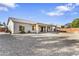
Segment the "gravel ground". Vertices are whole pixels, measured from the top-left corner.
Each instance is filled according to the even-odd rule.
[[[78,56],[79,54],[79,42],[78,38],[79,38],[77,34],[63,34],[65,33],[61,34],[54,34],[47,33],[43,34],[12,34],[14,35],[6,34],[0,34],[0,56],[74,56],[74,55]],[[73,37],[75,38],[72,38]]]

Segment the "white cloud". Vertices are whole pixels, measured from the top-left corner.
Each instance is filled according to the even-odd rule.
[[[2,7],[0,7],[0,11],[8,11],[8,8]]]
[[[73,12],[73,14],[78,14],[78,12]]]
[[[66,6],[57,6],[56,9],[58,11],[70,11],[72,9]]]
[[[42,13],[45,13],[45,10],[41,10]]]
[[[0,3],[6,7],[14,8],[18,6],[16,3]]]
[[[55,9],[55,11],[47,12],[46,15],[51,16],[61,16],[65,14],[65,13],[69,11],[69,12],[73,10],[76,6],[79,6],[79,4],[68,3],[68,4],[57,6],[53,9]],[[76,12],[73,14],[78,14]]]
[[[74,3],[68,3],[68,4],[60,6],[58,6],[55,8],[57,11],[61,11],[64,12],[73,10],[75,7],[76,6],[72,4]]]
[[[15,3],[0,3],[0,11],[8,11],[10,7],[11,8],[16,8],[18,5]]]
[[[79,6],[79,3],[75,3],[76,6]]]
[[[48,12],[47,15],[50,16],[60,16],[64,14],[60,12],[59,12]]]

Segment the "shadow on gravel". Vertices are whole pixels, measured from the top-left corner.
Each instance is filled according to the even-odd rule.
[[[7,40],[15,40],[16,38],[10,34],[1,34],[0,37],[0,41],[2,38],[2,40],[6,39]]]
[[[15,55],[20,56],[65,56],[78,55],[79,53],[79,40],[73,39],[74,40],[70,39],[66,39],[69,37],[67,36],[63,37],[65,36],[61,37],[63,36],[59,37],[56,36],[52,37],[41,37],[35,38],[37,37],[24,36],[20,36],[7,34],[4,34],[0,35],[0,46],[2,46],[2,48],[0,48],[0,54],[2,50],[3,51],[7,51],[1,55],[12,55],[17,56]]]
[[[49,56],[47,55],[54,56],[65,56],[78,55],[79,53],[78,48],[79,50],[79,40],[73,39],[74,40],[70,39],[71,40],[67,39],[67,37],[57,37],[52,39],[48,40],[50,39],[46,40],[42,41],[42,40],[37,42],[40,44],[35,45],[34,50],[35,48],[34,52],[35,52],[39,55],[46,55]],[[45,41],[46,41],[46,42],[45,43]],[[52,41],[52,42],[51,43],[51,41]],[[54,43],[54,41],[55,41],[55,42]],[[41,44],[41,42],[42,42],[42,43]],[[76,51],[76,49],[77,49],[77,50]]]

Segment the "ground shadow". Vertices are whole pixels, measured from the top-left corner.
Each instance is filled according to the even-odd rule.
[[[15,55],[20,56],[63,56],[78,55],[79,54],[79,50],[78,52],[79,46],[78,48],[79,44],[79,40],[75,39],[68,39],[67,40],[68,36],[64,36],[56,37],[58,36],[48,37],[39,37],[25,36],[13,35],[7,34],[9,35],[0,35],[0,46],[2,46],[2,48],[0,48],[0,54],[1,52],[2,51],[6,51],[6,52],[2,54],[4,55],[12,55],[17,56]]]

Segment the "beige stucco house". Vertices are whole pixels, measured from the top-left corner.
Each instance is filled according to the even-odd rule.
[[[9,17],[8,20],[7,24],[8,28],[11,32],[12,33],[20,33],[21,31],[21,30],[25,32],[26,33],[30,32],[33,33],[47,32],[49,32],[53,31],[54,25],[47,24],[35,22],[29,20],[25,20],[11,17]]]

